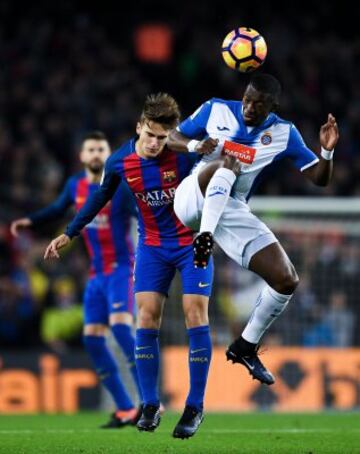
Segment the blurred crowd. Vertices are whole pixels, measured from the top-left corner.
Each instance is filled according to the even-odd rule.
[[[294,264],[299,275],[300,283],[284,314],[276,321],[266,336],[265,343],[277,345],[300,345],[308,347],[349,347],[360,344],[360,335],[356,327],[359,323],[358,304],[358,296],[360,292],[360,237],[336,232],[312,232],[302,233],[286,228],[286,219],[282,229],[275,232]],[[230,335],[235,335],[244,328],[251,313],[255,301],[264,283],[262,279],[249,271],[239,272],[239,267],[218,250],[215,301],[219,318],[225,319],[230,327]]]
[[[283,85],[282,107],[279,114],[297,125],[309,146],[318,152],[318,131],[330,111],[335,115],[339,124],[341,137],[336,151],[334,179],[328,188],[315,188],[289,167],[283,166],[259,188],[259,194],[290,195],[359,196],[360,138],[358,123],[360,112],[360,36],[352,36],[351,27],[340,27],[335,24],[345,23],[346,8],[318,1],[308,10],[295,14],[289,5],[278,8],[272,4],[248,4],[246,10],[239,2],[229,1],[225,4],[215,0],[209,8],[205,1],[179,3],[170,7],[169,3],[139,1],[123,10],[110,6],[100,11],[65,1],[52,6],[42,2],[24,5],[20,12],[15,2],[3,1],[0,6],[0,159],[0,343],[8,345],[48,344],[63,349],[51,335],[48,326],[59,325],[60,321],[44,323],[44,311],[55,307],[63,309],[79,305],[87,263],[81,247],[77,244],[70,258],[55,264],[43,264],[42,255],[47,240],[65,224],[48,226],[38,232],[26,232],[17,242],[9,237],[8,222],[49,203],[56,197],[65,179],[79,168],[77,147],[82,134],[93,129],[100,129],[108,135],[113,148],[132,135],[145,95],[153,91],[168,91],[177,98],[184,116],[188,115],[201,103],[211,97],[239,99],[250,76],[236,73],[225,66],[220,54],[221,41],[229,30],[239,26],[250,26],[259,30],[268,42],[269,54],[263,69],[277,76]],[[353,311],[354,304],[345,287],[336,285],[324,297],[312,282],[318,266],[327,266],[326,255],[318,251],[313,263],[302,274],[302,283],[292,307],[311,319],[314,330],[325,314],[331,326],[331,314],[327,309]],[[148,23],[161,27],[168,51],[161,62],[148,60],[141,56],[139,33]],[[292,338],[282,338],[287,343],[316,343],[318,332],[309,331],[306,338],[294,333]],[[344,243],[336,251],[346,262],[352,246]],[[352,316],[344,315],[344,322],[353,327]]]

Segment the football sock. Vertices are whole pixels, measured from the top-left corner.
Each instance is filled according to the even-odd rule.
[[[255,307],[247,324],[242,334],[243,339],[253,344],[257,344],[264,333],[270,326],[275,319],[283,312],[292,296],[293,295],[285,295],[279,293],[269,286],[267,284],[261,292],[256,303]]]
[[[142,403],[142,396],[135,361],[135,340],[130,326],[126,324],[119,324],[112,325],[111,327],[114,337],[116,341],[123,351],[127,359],[129,368],[130,371],[137,389],[140,400]]]
[[[210,365],[212,349],[209,326],[206,325],[188,329],[189,343],[189,361],[190,383],[190,390],[186,401],[186,405],[193,406],[202,411],[205,390],[206,386],[209,367]]]
[[[159,369],[159,330],[155,329],[148,329],[140,328],[136,330],[135,345],[135,359],[144,405],[159,405],[158,381]]]
[[[235,353],[245,355],[250,355],[254,353],[256,349],[257,345],[258,344],[248,342],[241,336],[235,340],[229,347],[229,349]]]
[[[230,195],[231,189],[235,181],[236,176],[232,170],[225,168],[219,168],[214,174],[210,180],[206,191],[200,227],[200,232],[210,232],[213,234],[226,205]]]
[[[87,335],[83,337],[84,345],[92,360],[99,378],[114,399],[118,410],[128,410],[134,407],[133,403],[122,382],[120,377],[118,368],[114,358],[106,344],[106,340],[104,336],[97,336]]]

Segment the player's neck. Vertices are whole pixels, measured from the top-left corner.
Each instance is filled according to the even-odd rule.
[[[142,151],[141,146],[141,144],[139,140],[138,139],[135,143],[135,151],[138,156],[144,159],[148,159],[147,158]]]
[[[90,171],[87,169],[85,169],[87,180],[91,183],[100,183],[101,179],[102,173],[94,173]]]

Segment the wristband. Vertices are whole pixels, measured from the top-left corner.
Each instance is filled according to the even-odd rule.
[[[201,141],[195,140],[190,140],[187,145],[187,148],[189,152],[196,152],[196,147],[199,143]]]
[[[321,148],[321,157],[326,160],[328,160],[328,161],[333,159],[334,149],[330,150],[327,150],[322,147]]]

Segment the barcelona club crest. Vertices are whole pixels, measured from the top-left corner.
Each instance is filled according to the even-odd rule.
[[[264,145],[270,145],[272,141],[272,137],[270,132],[265,132],[261,137],[261,143]]]
[[[163,180],[168,183],[171,183],[176,180],[177,177],[175,169],[170,171],[164,171],[163,174]]]

